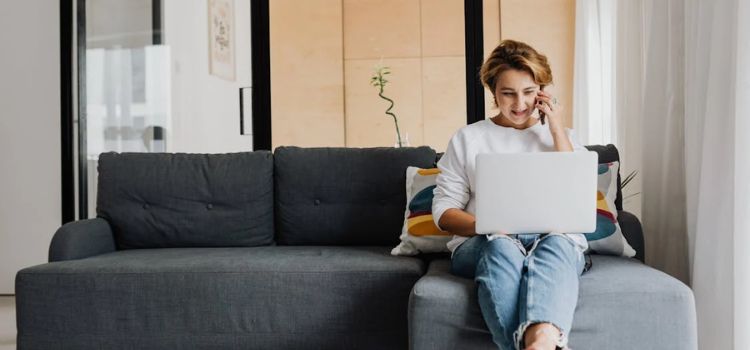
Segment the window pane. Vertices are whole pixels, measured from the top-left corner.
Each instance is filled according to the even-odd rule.
[[[203,2],[186,2],[182,0],[86,0],[85,5],[85,33],[86,42],[85,65],[85,107],[80,108],[86,117],[86,148],[89,216],[95,215],[95,207],[98,155],[103,152],[182,152],[205,153],[252,151],[252,135],[241,135],[239,89],[251,86],[251,45],[250,0],[210,0]]]
[[[166,148],[170,86],[169,81],[169,53],[165,47],[152,45],[153,36],[152,25],[152,0],[86,0],[86,47],[85,68],[86,86],[85,101],[87,157],[88,185],[88,217],[95,217],[95,206],[98,157],[100,153],[109,151],[126,152],[164,152]]]

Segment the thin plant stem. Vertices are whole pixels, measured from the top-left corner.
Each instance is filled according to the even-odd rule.
[[[637,175],[637,170],[635,170],[631,172],[622,180],[621,184],[621,188],[625,188]]]
[[[624,197],[623,200],[625,200],[638,195],[642,192],[636,192],[638,193],[634,193]]]
[[[403,147],[402,142],[400,134],[400,131],[396,115],[394,113],[390,112],[394,105],[394,101],[387,97],[383,95],[383,87],[381,84],[380,89],[379,96],[384,99],[390,103],[390,105],[385,112],[385,113],[389,115],[393,118],[397,134],[397,138],[399,147]]]
[[[371,78],[372,85],[379,87],[379,97],[389,102],[390,104],[385,113],[393,118],[396,130],[398,146],[399,148],[403,147],[402,138],[401,140],[400,131],[397,118],[395,114],[391,110],[394,106],[394,101],[384,95],[384,87],[388,81],[384,77],[384,75],[389,74],[388,67],[380,67],[376,69],[376,74]]]

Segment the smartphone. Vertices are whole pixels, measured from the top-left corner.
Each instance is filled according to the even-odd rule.
[[[542,125],[545,125],[545,113],[540,110],[542,109],[538,109],[539,117],[540,115],[540,120]],[[543,87],[544,89],[543,85],[541,88],[540,86],[540,90],[543,91]]]
[[[545,125],[545,116],[544,111],[543,113],[540,109],[539,111],[540,119],[542,125]]]

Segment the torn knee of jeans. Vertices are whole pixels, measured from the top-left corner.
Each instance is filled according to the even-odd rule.
[[[564,239],[568,242],[575,247],[577,246],[577,242],[574,241],[568,234],[557,232],[551,232],[549,233],[540,239],[544,239],[550,237],[556,237],[554,236],[560,237]]]
[[[521,324],[518,328],[513,334],[513,339],[516,350],[520,350],[524,348],[524,338],[526,330],[531,326],[536,324],[543,323],[551,324],[553,326],[559,331],[559,336],[557,344],[555,344],[557,349],[567,349],[567,344],[568,340],[566,335],[559,326],[552,322],[539,320],[531,320],[525,322]]]
[[[490,241],[503,239],[507,240],[511,242],[520,250],[522,254],[527,255],[528,252],[521,242],[517,239],[507,235],[492,235],[493,236],[490,240],[488,236],[488,243]]]
[[[567,246],[572,249],[579,252],[583,253],[583,250],[579,249],[579,244],[568,235],[566,234],[553,232],[546,235],[539,240],[543,240],[552,237],[559,237],[563,239],[563,242],[567,242]]]

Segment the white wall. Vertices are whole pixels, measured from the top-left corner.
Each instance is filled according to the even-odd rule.
[[[60,89],[59,2],[46,0],[28,0],[24,1],[0,1],[0,90],[0,294],[14,294],[14,280],[16,272],[21,268],[46,262],[49,244],[52,236],[61,223],[60,136]]]
[[[168,128],[166,138],[169,152],[184,152],[213,153],[247,151],[252,150],[252,136],[240,135],[239,112],[239,88],[251,86],[251,63],[250,0],[234,0],[236,37],[234,39],[235,48],[236,80],[231,82],[209,74],[208,31],[208,0],[164,0],[163,17],[164,43],[171,49],[172,89],[171,128]]]

